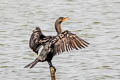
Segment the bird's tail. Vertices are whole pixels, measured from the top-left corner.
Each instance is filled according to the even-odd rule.
[[[25,66],[24,68],[29,68],[27,67],[32,68],[39,62],[39,61],[37,58],[36,60]]]

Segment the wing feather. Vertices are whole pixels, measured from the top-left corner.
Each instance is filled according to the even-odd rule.
[[[64,42],[64,38],[62,38],[62,44],[61,42],[62,47],[61,45],[62,51],[63,53],[65,51]]]
[[[80,38],[76,35],[68,31],[65,31],[55,37],[55,39],[53,39],[53,44],[52,44],[54,48],[54,56],[57,52],[58,54],[63,52],[68,51],[75,49],[78,50],[80,47],[80,49],[83,48],[88,47],[88,45],[89,43],[84,40]]]

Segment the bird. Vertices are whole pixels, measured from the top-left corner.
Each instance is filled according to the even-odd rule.
[[[30,42],[30,48],[33,49],[34,52],[38,53],[40,48],[40,46],[44,46],[43,47],[37,58],[32,62],[24,67],[27,68],[32,68],[39,62],[43,62],[47,61],[49,65],[49,67],[53,67],[56,72],[56,68],[53,66],[52,61],[53,57],[56,55],[64,52],[67,51],[67,52],[72,50],[75,49],[77,50],[80,49],[88,47],[89,43],[81,38],[80,38],[75,34],[70,31],[67,30],[63,31],[62,32],[61,23],[66,21],[70,18],[66,17],[60,17],[56,20],[55,25],[55,29],[57,33],[57,35],[55,36],[47,36],[43,35],[40,29],[40,28],[37,27],[35,32],[34,30],[32,35],[36,36],[35,35],[37,34],[37,29],[39,32],[39,36],[33,38],[35,38],[36,41],[33,40],[33,43],[32,41],[33,37],[31,37]],[[37,42],[37,46],[36,44]]]

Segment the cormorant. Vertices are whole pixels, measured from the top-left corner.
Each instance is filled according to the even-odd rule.
[[[57,54],[61,53],[65,51],[69,51],[74,49],[78,50],[80,47],[80,49],[83,48],[88,47],[88,45],[89,43],[84,40],[80,38],[75,34],[74,34],[67,30],[63,32],[62,31],[61,27],[61,23],[67,20],[69,18],[67,17],[60,17],[56,20],[55,25],[55,27],[57,34],[56,36],[46,36],[42,34],[41,30],[37,27],[35,32],[34,30],[30,40],[30,48],[33,49],[34,52],[38,53],[38,52],[40,48],[40,46],[43,46],[43,48],[38,57],[31,63],[25,66],[25,68],[29,67],[30,68],[34,67],[38,62],[42,62],[47,61],[50,67],[52,67],[56,70],[54,66],[53,66],[51,61],[54,55],[55,56]],[[34,38],[33,36],[34,34]]]

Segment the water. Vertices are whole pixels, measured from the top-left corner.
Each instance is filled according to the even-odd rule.
[[[66,52],[60,55],[54,57],[53,62],[53,63],[57,70],[56,75],[57,80],[120,80],[120,42],[119,44],[120,38],[120,0],[0,0],[0,79],[3,80],[50,80],[50,76],[48,64],[46,62],[37,64],[34,68],[30,69],[24,69],[23,67],[35,59],[37,55],[36,56],[29,47],[28,44],[29,39],[32,31],[35,27],[36,26],[40,26],[43,31],[46,35],[55,35],[56,33],[54,27],[54,23],[57,17],[64,16],[70,17],[70,20],[62,24],[63,31],[64,30],[69,30],[76,34],[87,41],[91,44],[88,48],[76,51],[76,50],[68,52],[69,53]]]

